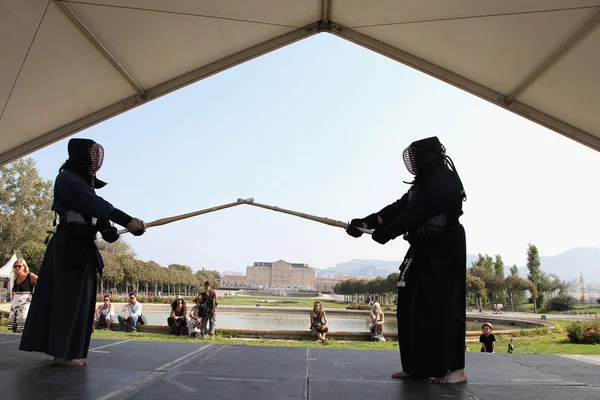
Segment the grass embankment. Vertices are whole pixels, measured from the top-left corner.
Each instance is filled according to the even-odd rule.
[[[346,341],[328,340],[324,343],[319,343],[314,340],[276,340],[235,338],[228,330],[218,331],[215,340],[210,340],[207,336],[204,340],[188,337],[176,337],[164,334],[140,333],[133,333],[114,331],[96,330],[92,337],[97,339],[136,340],[187,343],[206,343],[236,345],[259,346],[318,348],[322,347],[336,349],[398,351],[398,341],[377,342],[359,341]],[[506,353],[512,336],[516,354],[567,354],[600,355],[600,346],[596,345],[573,344],[568,341],[564,327],[569,322],[561,321],[549,321],[557,324],[552,328],[540,328],[520,331],[512,335],[497,335],[496,353]],[[472,352],[479,352],[480,346],[478,341],[466,343]],[[6,320],[3,319],[0,332],[7,333]]]
[[[398,341],[379,342],[327,340],[324,344],[311,340],[277,340],[255,339],[244,339],[232,337],[227,330],[218,332],[213,342],[208,337],[202,340],[189,337],[177,337],[161,334],[152,334],[105,331],[95,331],[93,338],[114,339],[123,340],[127,339],[157,341],[209,343],[235,345],[318,348],[319,347],[354,350],[371,350],[398,351]],[[521,330],[511,335],[498,335],[495,349],[496,353],[506,353],[511,337],[516,354],[567,354],[600,355],[600,346],[596,345],[573,344],[569,342],[565,328],[567,321],[548,321],[556,323],[556,327]],[[481,345],[477,341],[465,343],[472,352],[479,352]]]

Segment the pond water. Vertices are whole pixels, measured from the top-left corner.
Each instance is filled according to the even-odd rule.
[[[293,331],[300,331],[309,330],[310,325],[309,316],[304,316],[296,314],[290,314],[284,315],[280,314],[250,313],[245,314],[217,313],[216,318],[216,329],[270,330]],[[368,314],[364,318],[333,316],[328,316],[329,329],[332,331],[351,332],[364,332],[369,330]],[[144,313],[149,325],[167,325],[167,319],[170,314],[157,312]],[[384,331],[393,332],[397,330],[397,322],[394,315],[385,319]],[[493,323],[494,330],[513,329],[518,328],[510,323]],[[481,329],[482,322],[467,321],[467,331],[477,331]]]

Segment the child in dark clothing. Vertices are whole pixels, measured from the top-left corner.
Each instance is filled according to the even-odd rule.
[[[488,322],[485,322],[482,326],[482,330],[483,334],[479,336],[481,337],[479,341],[482,345],[481,352],[485,352],[494,353],[494,342],[496,341],[495,337],[491,332],[493,329],[492,325]]]

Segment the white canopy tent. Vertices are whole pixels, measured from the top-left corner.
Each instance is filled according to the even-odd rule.
[[[8,297],[10,298],[14,280],[13,264],[17,261],[17,257],[14,253],[13,255],[5,265],[0,268],[0,288],[6,288],[8,293]]]
[[[540,124],[594,149],[600,150],[600,80],[597,75],[600,70],[600,0],[248,0],[0,0],[0,166],[125,111],[255,57],[318,33],[330,33],[370,49],[453,85]],[[323,69],[341,67],[323,64]]]

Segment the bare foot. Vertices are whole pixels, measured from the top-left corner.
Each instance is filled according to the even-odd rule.
[[[399,372],[393,373],[391,377],[394,379],[398,379],[409,378],[412,376],[408,373],[403,371]]]
[[[87,361],[79,359],[66,359],[54,357],[54,363],[57,364],[71,366],[87,366]]]
[[[450,384],[463,383],[467,382],[468,377],[464,371],[464,369],[459,369],[461,370],[456,370],[452,371],[441,377],[434,378],[430,381],[433,383],[440,384]]]

